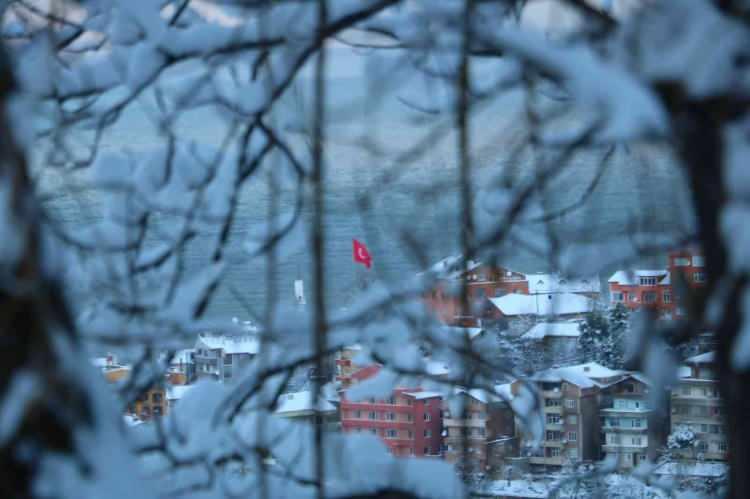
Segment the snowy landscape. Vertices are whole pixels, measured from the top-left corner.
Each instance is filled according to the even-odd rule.
[[[0,325],[5,363],[0,375],[0,496],[9,498],[208,499],[252,498],[381,499],[473,498],[744,499],[750,497],[750,427],[747,423],[750,375],[750,3],[735,0],[11,0],[1,3],[0,218],[2,281]]]

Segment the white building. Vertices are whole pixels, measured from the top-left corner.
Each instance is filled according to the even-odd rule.
[[[257,333],[251,332],[246,332],[240,335],[231,335],[207,333],[199,335],[195,348],[195,358],[196,374],[198,379],[213,379],[221,382],[232,381],[242,368],[246,366],[258,352],[259,344]]]

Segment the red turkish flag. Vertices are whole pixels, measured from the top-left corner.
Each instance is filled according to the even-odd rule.
[[[353,258],[355,262],[361,263],[365,265],[369,270],[370,266],[371,268],[372,258],[368,250],[365,245],[353,238]]]

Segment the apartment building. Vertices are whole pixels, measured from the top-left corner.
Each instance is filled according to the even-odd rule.
[[[467,390],[459,389],[454,396],[461,399],[459,405],[463,408],[461,414],[453,414],[450,408],[451,404],[443,400],[443,437],[442,448],[444,459],[451,463],[462,463],[465,456],[469,460],[464,464],[466,468],[474,470],[486,470],[491,459],[488,443],[515,437],[515,428],[514,413],[508,402],[497,396],[478,389]]]
[[[648,379],[637,373],[628,373],[618,380],[601,389],[600,408],[602,436],[602,458],[615,462],[618,469],[625,470],[633,468],[645,461],[654,461],[657,452],[664,444],[666,428],[666,419],[662,412],[654,410],[650,407],[650,393],[653,388]]]
[[[564,465],[596,460],[599,454],[599,414],[598,401],[599,389],[598,384],[574,369],[564,367],[545,370],[535,374],[529,379],[537,385],[544,417],[544,429],[540,448],[533,451],[526,435],[522,437],[522,450],[529,458],[529,464],[538,470],[557,469]],[[520,392],[523,382],[519,380],[512,383],[511,389],[514,396]]]
[[[210,379],[222,382],[231,382],[242,369],[249,364],[258,351],[259,345],[257,334],[249,331],[238,335],[230,335],[219,333],[210,333],[200,334],[196,342],[194,357],[196,375],[198,379]]]
[[[654,311],[657,315],[662,316],[673,313],[676,307],[676,301],[672,291],[670,272],[664,268],[656,270],[645,270],[617,271],[608,279],[611,304],[623,303],[630,311],[642,308]]]
[[[728,447],[723,418],[723,407],[719,391],[714,352],[709,352],[686,359],[685,363],[689,370],[679,381],[671,396],[671,407],[670,430],[675,431],[683,428],[691,430],[695,434],[697,443],[693,448],[677,451],[681,457],[689,459],[701,458],[710,461],[728,461]]]
[[[651,310],[660,317],[665,318],[682,315],[684,312],[682,308],[689,305],[690,294],[700,293],[705,284],[706,280],[704,257],[700,251],[693,248],[673,252],[669,254],[668,265],[667,269],[647,270],[617,271],[608,280],[611,304],[621,303],[631,310],[642,308]],[[680,296],[688,303],[678,303]]]
[[[442,439],[442,402],[440,393],[423,391],[419,388],[400,387],[395,389],[388,399],[371,399],[360,401],[347,400],[345,391],[341,392],[340,413],[342,431],[347,432],[369,433],[380,437],[394,456],[440,456]]]

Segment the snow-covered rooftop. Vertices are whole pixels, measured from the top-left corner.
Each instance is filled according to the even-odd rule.
[[[576,337],[580,336],[580,332],[579,328],[580,322],[549,322],[547,323],[539,323],[534,326],[521,337],[524,339],[536,339],[540,340],[546,337]]]
[[[563,293],[547,295],[529,295],[512,293],[498,298],[492,298],[488,300],[506,316],[530,315],[539,316],[566,315],[592,312],[594,305],[593,300],[581,295],[569,293]]]
[[[601,288],[599,278],[595,276],[585,277],[567,277],[554,273],[551,274],[540,273],[536,274],[531,274],[527,276],[530,295],[531,294],[570,293],[599,293]]]
[[[570,366],[566,366],[563,368],[577,373],[595,380],[620,376],[627,372],[620,370],[614,370],[595,362],[589,362],[587,363]]]
[[[591,388],[597,385],[590,379],[590,378],[578,372],[577,370],[566,367],[547,369],[536,373],[530,378],[534,381],[539,382],[558,382],[565,381],[573,384],[581,388]]]
[[[313,406],[312,399],[312,394],[309,390],[299,391],[300,392],[287,393],[280,396],[276,414],[281,415],[291,415],[295,413],[310,413],[316,410]],[[328,401],[321,397],[318,402],[317,406],[317,412],[329,413],[336,412],[336,407]]]
[[[201,344],[206,348],[213,350],[218,349],[222,349],[225,354],[236,354],[240,353],[257,354],[259,346],[259,342],[257,336],[251,334],[247,335],[234,336],[219,334],[200,334],[196,346],[197,349]]]
[[[711,364],[715,362],[715,352],[711,351],[691,357],[685,360],[686,363],[693,364]]]
[[[404,392],[404,395],[410,396],[418,400],[426,399],[430,398],[443,397],[442,393],[438,392],[422,391],[417,392]]]
[[[670,279],[668,270],[662,269],[657,270],[633,270],[623,271],[625,270],[616,271],[608,280],[609,283],[615,283],[623,285],[639,285],[641,277],[656,277],[659,284],[670,284]]]

